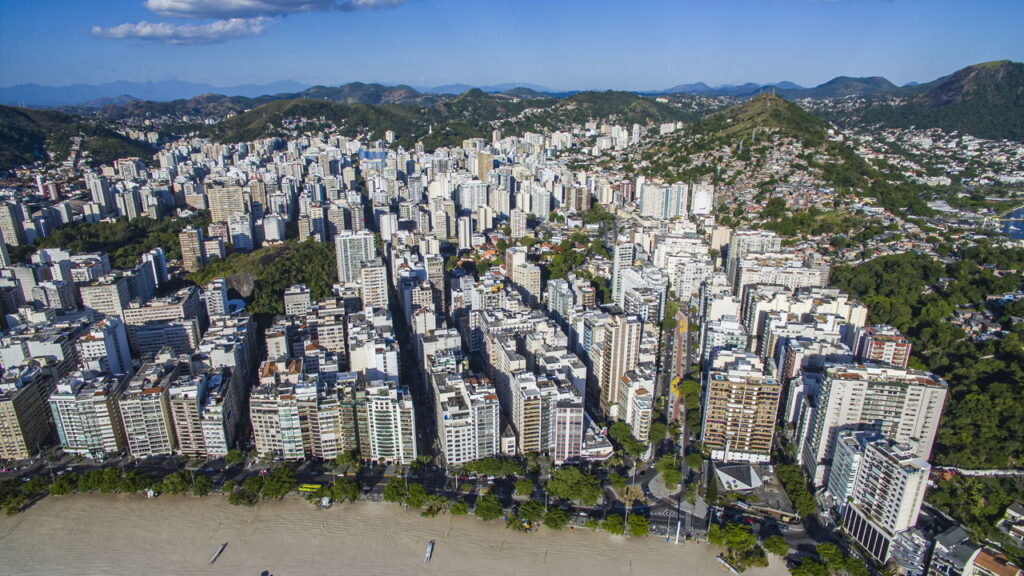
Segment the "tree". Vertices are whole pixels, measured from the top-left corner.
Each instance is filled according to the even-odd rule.
[[[202,497],[210,493],[213,487],[213,482],[208,476],[197,476],[192,487],[192,494],[198,497]]]
[[[845,556],[834,543],[829,542],[816,545],[815,550],[820,558],[830,569],[830,571],[837,571],[842,570],[845,564]]]
[[[73,493],[77,485],[78,475],[73,473],[69,473],[64,475],[57,477],[55,481],[51,486],[49,490],[51,495],[67,495]]]
[[[468,514],[469,508],[467,504],[464,500],[458,500],[451,505],[449,509],[450,513],[454,516],[460,516]]]
[[[789,546],[786,541],[785,538],[780,535],[773,535],[764,539],[761,544],[765,551],[777,557],[785,557],[789,552]]]
[[[420,509],[426,504],[428,497],[426,490],[422,484],[418,483],[410,483],[405,498],[405,504],[412,508]]]
[[[709,528],[707,538],[709,543],[718,546],[724,546],[725,544],[724,534],[721,528],[718,524],[712,524]]]
[[[535,486],[533,482],[527,479],[523,479],[516,482],[515,487],[515,491],[516,495],[521,496],[530,496],[533,492]]]
[[[815,560],[809,559],[805,559],[789,570],[792,576],[828,576],[829,572],[828,567],[824,564]]]
[[[170,474],[162,480],[159,491],[171,495],[182,494],[188,490],[189,486],[189,477],[181,471]]]
[[[637,537],[645,536],[648,535],[650,526],[648,518],[640,514],[633,514],[629,516],[627,523],[630,535]]]
[[[221,491],[229,494],[235,490],[236,486],[236,482],[233,480],[226,480],[222,485]]]
[[[250,506],[256,503],[258,496],[255,494],[250,493],[244,490],[237,490],[230,493],[228,499],[229,504],[239,506]]]
[[[120,489],[121,472],[116,468],[105,468],[100,471],[100,477],[99,488],[102,493],[106,494],[116,492]],[[185,489],[187,489],[187,479],[185,479]],[[184,493],[184,488],[182,490],[176,493]]]
[[[608,475],[609,482],[615,491],[616,490],[621,495],[622,491],[626,488],[627,484],[627,478],[615,472],[610,472]]]
[[[628,453],[635,457],[641,456],[646,450],[646,446],[637,440],[633,435],[631,426],[624,421],[618,421],[609,428],[609,436],[618,443],[620,447]]]
[[[544,524],[548,527],[554,530],[560,530],[568,524],[570,520],[569,514],[562,509],[553,507],[547,511],[544,517]]]
[[[280,467],[275,469],[267,476],[262,488],[261,493],[263,497],[268,499],[273,498],[278,499],[282,498],[295,489],[296,484],[296,480],[291,470],[286,467]]]
[[[224,461],[226,465],[230,466],[243,461],[244,457],[243,453],[238,449],[231,449],[224,457]]]
[[[798,465],[788,464],[776,466],[776,474],[786,493],[796,508],[798,513],[802,516],[808,516],[815,513],[817,508],[813,496],[808,489],[803,473]]]
[[[117,490],[124,493],[134,494],[145,490],[151,483],[150,479],[137,470],[131,470],[125,474],[119,479]]]
[[[602,525],[603,529],[613,535],[624,535],[626,529],[623,516],[618,514],[610,514],[604,521]]]
[[[666,454],[656,462],[655,469],[661,474],[666,486],[671,487],[677,486],[682,483],[683,478],[682,473],[680,468],[681,464],[678,457],[673,454]]]
[[[748,525],[737,523],[727,523],[723,532],[724,543],[726,547],[735,552],[741,554],[753,548],[757,543],[757,538]]]
[[[658,421],[660,422],[652,422],[650,429],[649,438],[651,443],[658,443],[666,437],[667,427],[665,423]]]
[[[690,453],[692,454],[687,454],[684,458],[687,468],[698,471],[702,469],[703,462],[703,458],[701,454],[697,453]]]
[[[532,499],[520,504],[518,511],[518,516],[522,519],[532,524],[541,521],[545,515],[545,508],[541,502]]]
[[[475,513],[479,519],[486,521],[500,518],[503,514],[503,509],[497,497],[491,493],[478,498],[475,507]]]
[[[545,490],[552,496],[569,500],[576,500],[587,506],[595,505],[601,493],[601,484],[598,478],[588,474],[576,467],[565,467],[556,470],[545,486]]]
[[[331,496],[333,500],[340,502],[346,500],[352,502],[356,501],[360,493],[360,488],[358,483],[352,478],[343,477],[335,480],[331,487]]]
[[[400,503],[406,498],[406,491],[404,479],[397,477],[392,477],[387,481],[382,496],[385,502]]]
[[[243,481],[242,488],[247,493],[254,495],[258,495],[262,490],[264,483],[264,476],[250,476]]]

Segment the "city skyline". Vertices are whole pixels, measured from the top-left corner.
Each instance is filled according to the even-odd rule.
[[[150,0],[128,4],[105,1],[79,5],[17,4],[6,8],[7,16],[0,24],[0,86],[33,83],[52,86],[175,79],[223,86],[291,80],[304,83],[334,85],[357,81],[430,87],[447,84],[485,85],[507,83],[537,84],[553,90],[590,89],[662,90],[678,84],[702,81],[712,85],[790,81],[811,87],[837,76],[883,76],[897,84],[929,81],[971,64],[998,59],[1024,60],[1024,44],[1013,24],[1024,17],[1024,6],[1006,1],[930,3],[927,10],[918,2],[796,0],[768,3],[733,1],[712,4],[651,2],[595,6],[575,0],[558,3],[520,2],[513,9],[488,3],[384,0],[312,1],[298,3],[281,0]],[[492,45],[493,38],[505,38],[505,45]]]

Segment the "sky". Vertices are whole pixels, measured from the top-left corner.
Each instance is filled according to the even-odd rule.
[[[336,85],[356,81],[414,85],[530,83],[557,90],[582,89],[655,90],[701,80],[711,85],[789,81],[812,87],[836,76],[884,76],[898,84],[929,81],[971,64],[999,59],[1024,60],[1024,0],[240,0],[2,0],[0,12],[0,86],[33,83],[55,86],[127,81],[183,80],[225,86],[291,80],[311,84]]]

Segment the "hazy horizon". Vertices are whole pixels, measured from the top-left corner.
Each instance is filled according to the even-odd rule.
[[[710,3],[641,0],[624,5],[571,0],[556,3],[523,1],[514,5],[458,0],[302,0],[152,0],[129,3],[101,0],[52,7],[42,3],[16,3],[6,7],[0,26],[0,86],[34,83],[45,86],[174,80],[224,87],[291,80],[308,85],[338,85],[355,81],[430,87],[449,84],[484,85],[515,83],[540,85],[552,90],[616,89],[650,91],[696,82],[718,85],[790,81],[810,88],[838,76],[883,76],[898,85],[929,81],[974,63],[1000,59],[1024,60],[1024,44],[1016,23],[1024,20],[1024,4],[998,0],[964,3],[948,0],[925,3],[915,0],[782,0],[775,2],[732,0]]]

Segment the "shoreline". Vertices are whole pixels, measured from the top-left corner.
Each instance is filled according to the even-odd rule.
[[[716,551],[705,543],[668,543],[661,537],[631,538],[578,529],[525,534],[507,529],[501,521],[484,522],[472,516],[423,518],[394,504],[365,503],[337,504],[323,511],[302,500],[289,498],[252,507],[230,506],[223,496],[164,496],[150,501],[138,495],[85,495],[47,497],[19,515],[0,518],[0,573],[26,575],[64,573],[95,574],[269,574],[273,576],[335,574],[394,574],[499,575],[588,573],[593,575],[638,574],[709,574],[723,569],[715,559]],[[773,558],[770,567],[750,570],[750,574],[772,576],[789,574],[782,559]],[[437,541],[430,564],[422,562],[427,541]],[[214,565],[208,564],[211,556],[225,542],[229,543]]]

